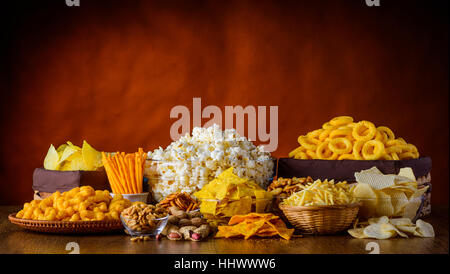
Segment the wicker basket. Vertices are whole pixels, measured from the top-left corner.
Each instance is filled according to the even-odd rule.
[[[108,221],[76,221],[72,222],[68,221],[53,221],[33,220],[23,219],[15,217],[16,213],[8,215],[10,222],[23,228],[29,230],[39,232],[51,233],[66,234],[75,234],[98,233],[103,233],[110,232],[123,231],[123,226],[120,220]]]
[[[346,205],[302,206],[291,206],[280,204],[279,206],[290,223],[296,228],[305,233],[316,234],[334,234],[349,228],[356,218],[360,207],[360,203],[354,203]]]

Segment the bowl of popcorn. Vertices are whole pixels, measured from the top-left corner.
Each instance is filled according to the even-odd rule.
[[[148,153],[144,169],[144,175],[148,180],[155,200],[159,201],[174,192],[185,192],[191,194],[199,190],[205,185],[230,167],[234,167],[234,172],[237,176],[251,179],[263,188],[267,187],[273,177],[276,162],[269,152],[264,151],[263,146],[256,146],[245,137],[238,134],[235,129],[229,129],[221,130],[217,124],[207,128],[198,127],[194,128],[191,135],[187,134],[165,148],[159,148]]]

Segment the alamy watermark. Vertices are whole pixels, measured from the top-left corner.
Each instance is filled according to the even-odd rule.
[[[245,107],[239,105],[235,106],[225,106],[224,116],[222,110],[218,106],[210,105],[202,108],[201,102],[201,98],[193,98],[192,115],[192,127],[208,127],[217,124],[223,129],[228,128],[235,128],[238,133],[242,136],[246,136],[249,140],[254,141],[259,140],[264,147],[264,151],[271,152],[276,151],[278,144],[278,106],[270,106],[268,111],[266,106],[254,106],[250,105]],[[191,112],[189,108],[183,105],[179,105],[172,108],[170,112],[170,118],[177,119],[172,125],[170,129],[171,140],[175,141],[186,134],[191,132]],[[223,115],[226,126],[222,127]],[[202,119],[209,119],[204,123],[202,125]],[[245,135],[245,128],[247,128],[247,135]]]

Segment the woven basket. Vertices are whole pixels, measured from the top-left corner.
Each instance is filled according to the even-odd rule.
[[[302,206],[291,206],[280,204],[279,207],[292,225],[303,232],[311,234],[334,234],[349,228],[356,218],[360,207],[360,203],[354,203],[346,205]]]
[[[17,218],[15,213],[8,215],[10,222],[23,228],[29,230],[39,232],[51,233],[66,234],[75,234],[98,233],[103,233],[110,232],[123,231],[123,226],[120,220],[108,221],[76,221],[72,222],[68,221],[54,221],[32,220]]]

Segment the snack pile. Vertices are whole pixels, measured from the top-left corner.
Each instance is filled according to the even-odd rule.
[[[354,226],[356,227],[348,230],[348,233],[355,238],[365,238],[386,239],[396,237],[397,235],[406,238],[410,236],[427,237],[434,237],[435,235],[432,225],[419,219],[417,220],[415,224],[408,218],[394,218],[390,219],[386,216],[383,216],[379,218],[371,218],[365,223],[360,223]]]
[[[272,237],[277,235],[287,240],[290,239],[295,229],[288,229],[283,221],[277,216],[271,213],[262,214],[254,213],[245,215],[236,215],[231,218],[227,225],[219,226],[218,231],[215,237],[219,238],[244,237],[244,239],[248,239],[253,236],[262,237]]]
[[[329,181],[327,180],[322,181],[317,179],[316,181],[308,183],[304,185],[300,185],[301,191],[296,192],[291,195],[287,199],[283,200],[281,204],[293,206],[306,206],[329,205],[340,205],[351,204],[357,202],[357,199],[352,195],[351,188],[346,182],[339,182],[335,183],[334,180]]]
[[[421,196],[427,191],[428,187],[419,188],[413,172],[411,168],[404,168],[400,169],[399,174],[384,174],[375,167],[355,173],[355,177],[357,182],[356,186],[352,189],[353,195],[361,201],[362,205],[360,209],[360,216],[364,218],[385,216],[392,217],[406,217],[412,219],[416,216],[416,213],[422,201]]]
[[[159,202],[158,205],[159,206],[164,208],[175,207],[185,211],[192,211],[198,209],[198,205],[196,200],[191,197],[188,193],[181,193],[177,192],[169,195]]]
[[[103,152],[101,155],[103,164],[105,168],[111,188],[115,194],[137,194],[143,192],[143,172],[145,159],[145,155],[141,147],[138,151],[139,152],[127,154],[118,152],[113,155]]]
[[[280,177],[272,182],[269,186],[267,190],[268,191],[274,196],[280,197],[281,198],[288,197],[294,193],[295,192],[300,191],[305,184],[314,182],[312,178],[308,176],[309,177],[303,178],[299,178],[295,177],[291,178],[284,178]]]
[[[128,230],[139,233],[144,233],[153,231],[156,227],[160,225],[160,219],[166,217],[168,214],[168,210],[164,208],[158,207],[154,205],[148,205],[144,203],[140,202],[135,202],[135,203],[121,212],[122,219],[125,223],[127,228],[126,232],[130,233]],[[132,237],[130,241],[136,241],[141,239],[146,240],[150,238],[138,237]]]
[[[160,148],[148,153],[148,158],[158,162],[155,171],[151,166],[146,166],[145,175],[149,178],[155,199],[159,201],[164,197],[177,191],[191,194],[196,191],[200,190],[203,186],[227,169],[231,167],[235,167],[235,173],[240,177],[246,177],[254,181],[263,186],[268,179],[272,177],[274,165],[273,160],[268,152],[264,151],[262,146],[256,146],[245,137],[239,135],[235,129],[225,129],[223,132],[217,124],[207,128],[195,127],[192,132],[192,136],[187,134],[176,141],[171,143],[166,149]]]
[[[272,195],[259,186],[256,182],[245,178],[242,178],[234,174],[234,168],[229,168],[222,173],[216,178],[203,187],[200,191],[194,193],[195,197],[200,200],[200,212],[214,225],[220,224],[228,221],[229,217],[239,214],[246,214],[252,212],[260,213],[265,212],[272,199]]]
[[[167,225],[161,233],[162,235],[167,237],[170,240],[183,240],[200,241],[207,238],[211,231],[212,231],[206,220],[198,210],[192,211],[186,211],[179,208],[175,206],[169,208],[170,214]]]
[[[407,143],[403,138],[396,138],[392,130],[385,126],[375,126],[371,121],[364,121],[354,122],[353,118],[349,116],[340,116],[332,119],[324,124],[321,129],[314,130],[304,135],[298,136],[298,142],[300,146],[289,153],[289,157],[297,159],[313,159],[336,160],[398,160],[419,158],[419,153],[416,147],[412,144]]]
[[[72,144],[69,140],[66,144],[60,145],[57,150],[52,144],[50,147],[44,160],[43,167],[48,170],[73,171],[79,170],[92,171],[97,170],[103,166],[101,158],[101,153],[96,150],[85,141],[83,141],[82,148]]]
[[[120,195],[116,195],[113,199],[110,195],[109,191],[105,190],[95,190],[89,186],[81,186],[62,193],[58,191],[54,193],[50,196],[42,200],[34,200],[29,203],[25,203],[23,209],[16,214],[17,218],[36,220],[59,221],[86,221],[119,220],[120,213],[126,208],[131,205],[131,202]]]

